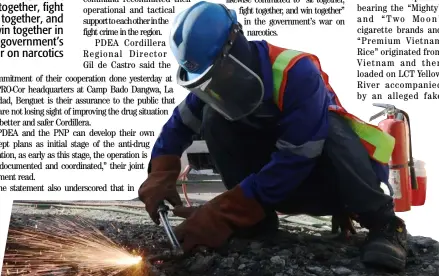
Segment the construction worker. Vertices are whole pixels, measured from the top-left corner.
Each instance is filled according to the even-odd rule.
[[[276,211],[288,214],[331,215],[336,218],[349,218],[352,213],[361,225],[370,230],[362,251],[363,263],[401,270],[405,267],[407,230],[404,222],[394,214],[393,197],[385,194],[380,187],[381,182],[388,184],[389,171],[388,164],[395,140],[375,127],[362,122],[343,108],[328,81],[316,56],[275,46],[263,41],[248,41],[244,35],[235,12],[219,4],[201,1],[179,14],[173,24],[170,36],[170,47],[179,64],[177,83],[191,92],[174,111],[153,147],[148,177],[139,190],[139,195],[154,222],[159,224],[157,209],[159,202],[167,199],[174,207],[174,214],[187,218],[174,229],[186,253],[199,245],[214,248],[221,246],[232,236],[252,236],[275,231],[279,225]],[[176,189],[176,181],[181,170],[180,157],[191,144],[195,134],[202,134],[214,164],[228,190],[197,208],[184,207]]]

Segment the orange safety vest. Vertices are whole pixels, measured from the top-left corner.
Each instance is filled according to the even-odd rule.
[[[283,96],[285,92],[285,88],[287,81],[288,71],[301,59],[305,57],[309,57],[320,71],[321,76],[328,90],[333,93],[336,104],[329,106],[329,110],[336,112],[346,119],[354,131],[360,138],[363,144],[367,150],[371,158],[381,163],[386,164],[389,162],[395,145],[395,139],[389,134],[383,131],[376,126],[366,123],[355,116],[349,113],[344,109],[328,80],[328,75],[322,71],[319,59],[315,55],[299,51],[282,48],[267,43],[269,48],[269,55],[272,66],[274,90],[273,91],[273,100],[282,112],[283,106]]]

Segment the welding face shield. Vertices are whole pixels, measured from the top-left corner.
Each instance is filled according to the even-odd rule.
[[[241,119],[255,111],[261,103],[264,95],[264,88],[263,83],[259,76],[235,57],[229,53],[241,28],[240,24],[233,24],[228,38],[220,54],[213,64],[202,73],[194,78],[191,77],[191,73],[180,66],[177,73],[177,83],[181,86],[187,89],[213,108],[227,119],[233,121]],[[185,65],[187,68],[191,66]]]

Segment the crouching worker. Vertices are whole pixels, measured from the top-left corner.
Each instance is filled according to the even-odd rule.
[[[366,124],[347,112],[341,105],[320,65],[316,56],[298,51],[281,48],[263,41],[248,41],[243,34],[235,12],[220,4],[199,2],[177,16],[170,34],[170,47],[180,66],[177,75],[177,83],[191,92],[178,107],[165,125],[153,148],[148,177],[139,190],[139,196],[153,220],[158,223],[157,208],[159,201],[166,200],[175,206],[174,213],[187,219],[174,229],[186,253],[198,245],[214,248],[223,245],[231,236],[245,234],[249,236],[274,231],[280,226],[276,211],[288,214],[331,215],[354,214],[360,224],[370,231],[362,251],[362,259],[366,264],[383,265],[393,269],[403,269],[406,261],[406,228],[404,222],[394,214],[392,197],[385,194],[380,187],[381,182],[388,183],[388,162],[394,146],[394,139],[375,127]],[[191,145],[193,136],[200,132],[207,144],[211,157],[228,191],[197,208],[184,208],[176,189],[176,181],[181,169],[180,156]]]

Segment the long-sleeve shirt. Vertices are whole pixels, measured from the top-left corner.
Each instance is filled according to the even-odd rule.
[[[153,147],[151,155],[151,159],[161,155],[176,155],[181,156],[184,151],[192,144],[194,135],[198,134],[200,130],[202,119],[203,108],[205,103],[198,98],[195,94],[189,93],[187,97],[175,108],[169,120],[164,125],[160,134]]]
[[[260,171],[250,175],[240,183],[247,197],[257,198],[265,204],[274,204],[283,200],[301,183],[308,177],[313,170],[322,151],[324,143],[328,133],[328,107],[335,102],[330,91],[326,87],[321,77],[319,70],[309,58],[302,58],[287,73],[287,81],[283,98],[283,108],[277,125],[279,135],[276,145],[277,150],[272,153],[271,159]],[[192,136],[199,131],[204,103],[193,94],[189,94],[185,100],[175,109],[169,121],[165,124],[152,152],[152,158],[164,154],[174,154],[181,155],[192,142]],[[273,97],[273,89],[272,68],[268,54],[268,44],[264,41],[253,41],[258,49],[265,94],[264,99],[269,99]],[[388,173],[385,167],[373,161],[376,173],[381,181],[387,183]]]

